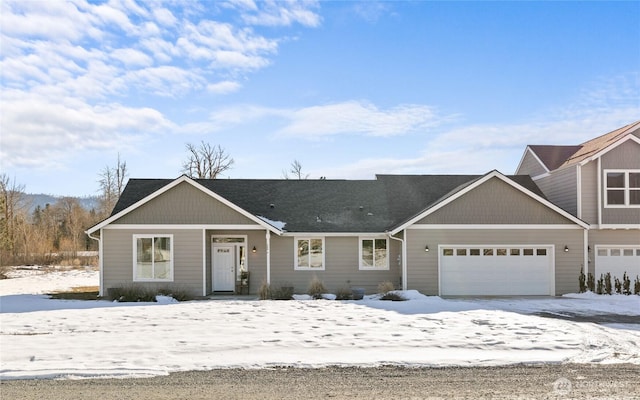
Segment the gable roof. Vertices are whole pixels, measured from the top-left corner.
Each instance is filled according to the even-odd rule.
[[[291,232],[304,233],[380,233],[394,230],[417,214],[475,184],[486,176],[476,175],[377,175],[376,180],[319,180],[193,179],[183,176],[177,179],[130,179],[125,188],[110,217],[87,231],[91,233],[111,223],[182,182],[187,182],[275,233]],[[530,177],[525,175],[508,177],[501,175],[517,187],[545,201],[544,195]]]
[[[547,200],[544,195],[538,187],[528,175],[505,176],[496,170],[494,170],[469,182],[463,184],[455,188],[445,195],[428,206],[411,216],[391,230],[391,234],[395,234],[415,223],[467,193],[490,179],[495,178],[499,179],[568,219],[584,228],[588,228],[588,224],[574,216]]]
[[[535,145],[529,145],[528,148],[544,165],[549,171],[580,163],[582,164],[591,160],[608,151],[624,141],[630,139],[640,143],[640,120],[637,121],[575,146]]]

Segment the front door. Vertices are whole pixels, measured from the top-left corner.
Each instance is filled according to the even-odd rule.
[[[213,272],[212,276],[213,282],[213,291],[234,291],[235,287],[235,246],[221,245],[213,245],[213,258],[212,262],[213,266]]]

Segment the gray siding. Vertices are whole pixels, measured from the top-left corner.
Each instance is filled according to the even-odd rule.
[[[428,295],[438,295],[438,246],[443,244],[452,245],[465,245],[469,244],[482,245],[502,244],[507,245],[520,245],[524,244],[539,245],[550,244],[555,246],[555,290],[557,295],[578,291],[578,277],[584,261],[583,229],[543,230],[524,230],[479,229],[459,230],[455,229],[437,230],[410,229],[407,233],[408,288],[417,290]],[[565,244],[569,247],[570,252],[564,252]],[[428,244],[430,251],[424,252]]]
[[[517,175],[529,175],[533,177],[536,176],[541,175],[548,172],[540,163],[531,153],[531,151],[527,149],[526,151],[519,169],[514,173]]]
[[[602,230],[596,229],[589,231],[588,240],[588,244],[590,248],[589,255],[589,266],[588,271],[595,275],[595,263],[596,259],[595,254],[595,245],[640,245],[640,230],[614,230],[610,229]]]
[[[536,183],[548,199],[555,204],[573,215],[577,215],[577,187],[576,166],[572,166],[566,168],[553,171],[549,176],[536,180]]]
[[[183,182],[113,222],[117,224],[247,224],[256,225],[253,221],[201,191],[188,183]]]
[[[173,234],[173,251],[174,281],[154,283],[150,282],[138,282],[134,284],[149,287],[174,287],[188,291],[195,296],[202,296],[202,230],[127,230],[105,229],[103,233],[103,282],[105,290],[111,287],[133,284],[133,234]]]
[[[339,289],[353,287],[363,287],[369,293],[375,293],[378,283],[385,281],[390,281],[400,288],[401,268],[398,264],[398,256],[400,252],[399,242],[389,239],[390,252],[389,257],[390,269],[381,271],[359,270],[359,239],[355,237],[325,237],[325,271],[310,271],[294,270],[294,237],[272,237],[271,246],[271,285],[289,284],[294,286],[296,293],[306,293],[310,280],[315,276],[322,280],[329,291],[334,292]]]
[[[608,152],[601,157],[602,179],[602,203],[602,224],[640,224],[640,208],[609,208],[605,207],[605,197],[604,188],[606,176],[604,174],[604,170],[615,169],[640,169],[640,145],[632,141],[628,140],[623,144]]]
[[[590,224],[598,224],[598,209],[597,198],[598,194],[597,185],[597,162],[590,162],[581,167],[581,183],[582,219]]]
[[[573,222],[497,178],[493,178],[419,221],[418,224],[570,224]]]

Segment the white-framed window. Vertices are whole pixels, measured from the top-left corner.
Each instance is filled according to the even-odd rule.
[[[634,207],[640,207],[640,170],[604,170],[604,201],[605,207],[611,208]]]
[[[295,248],[295,270],[325,270],[324,243],[324,238],[294,238]]]
[[[359,253],[359,270],[389,270],[389,263],[388,238],[376,238],[372,237],[370,238],[364,237],[366,238],[360,238]]]
[[[173,235],[162,234],[156,235],[133,235],[133,281],[173,281]]]

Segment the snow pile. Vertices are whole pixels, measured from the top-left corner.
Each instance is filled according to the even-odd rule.
[[[0,335],[2,342],[0,379],[16,379],[56,377],[134,377],[167,374],[175,371],[238,367],[243,368],[260,368],[276,366],[319,367],[330,365],[355,366],[372,366],[386,364],[413,366],[480,366],[520,363],[640,363],[640,331],[534,316],[532,312],[572,310],[586,314],[589,309],[600,309],[603,296],[593,298],[582,296],[560,298],[471,300],[449,300],[426,296],[414,291],[399,292],[409,301],[381,301],[369,296],[361,301],[249,301],[217,300],[176,303],[170,298],[160,298],[160,303],[115,303],[104,301],[62,301],[33,296],[32,308],[13,311],[28,295],[8,295],[24,284],[18,281],[32,277],[0,281]],[[640,297],[622,296],[616,299],[616,308],[640,314]],[[35,293],[49,292],[44,280],[38,280],[39,287],[31,288]],[[81,275],[66,275],[69,280],[86,283]],[[49,282],[58,282],[58,277],[52,276]]]

